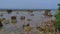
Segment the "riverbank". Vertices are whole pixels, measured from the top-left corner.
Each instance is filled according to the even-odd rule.
[[[11,13],[8,13],[7,11],[4,11],[3,10],[0,12],[0,14],[3,14],[3,16],[0,16],[0,18],[5,18],[6,20],[5,22],[3,22],[3,27],[2,30],[3,30],[3,33],[8,34],[10,33],[11,34],[12,33],[16,34],[17,32],[18,34],[25,33],[26,34],[26,31],[24,31],[24,29],[23,29],[23,25],[26,25],[27,23],[29,23],[31,28],[31,27],[33,32],[30,31],[33,34],[33,33],[35,34],[34,32],[36,32],[37,31],[39,33],[40,33],[39,30],[36,29],[37,24],[38,26],[40,26],[40,27],[43,26],[42,28],[44,28],[44,26],[46,27],[45,25],[49,24],[49,25],[55,24],[50,21],[54,21],[55,19],[54,16],[57,10],[51,10],[51,12],[50,11],[51,15],[53,15],[52,17],[44,16],[43,14],[44,14],[45,10],[40,11],[39,9],[38,11],[29,12],[29,11],[20,11],[19,10],[18,11],[16,10],[16,11],[12,11]],[[16,20],[18,21],[16,23],[13,23],[11,22],[11,18],[12,16],[16,16]],[[25,20],[21,20],[20,18],[21,18],[21,16],[25,16]],[[50,28],[50,29],[53,28],[48,26],[46,29],[48,28],[48,29]],[[5,22],[8,22],[8,24],[6,24]],[[31,16],[31,14],[35,14]],[[34,31],[34,29],[36,30]],[[30,20],[27,20],[30,19]],[[8,21],[9,21],[9,22]],[[49,27],[49,28],[48,27]],[[53,32],[54,32],[54,31]],[[36,33],[37,34],[37,33]]]

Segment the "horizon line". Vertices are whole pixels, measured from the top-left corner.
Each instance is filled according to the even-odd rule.
[[[59,10],[57,9],[0,9],[1,10]]]

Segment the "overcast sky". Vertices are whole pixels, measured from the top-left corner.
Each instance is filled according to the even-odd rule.
[[[60,3],[60,0],[0,0],[0,9],[57,9],[58,5],[57,7],[57,4]]]

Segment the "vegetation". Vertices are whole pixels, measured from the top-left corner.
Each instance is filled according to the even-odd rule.
[[[13,10],[7,10],[7,11],[9,15],[12,11]]]
[[[59,29],[60,32],[60,4],[58,4],[58,10],[55,17],[56,19],[55,27]]]

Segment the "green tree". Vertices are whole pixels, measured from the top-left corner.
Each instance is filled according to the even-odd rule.
[[[13,10],[7,10],[7,11],[9,15],[12,11]]]
[[[56,13],[56,18],[55,16],[56,20],[55,27],[59,29],[60,31],[60,4],[58,4],[58,9]]]

